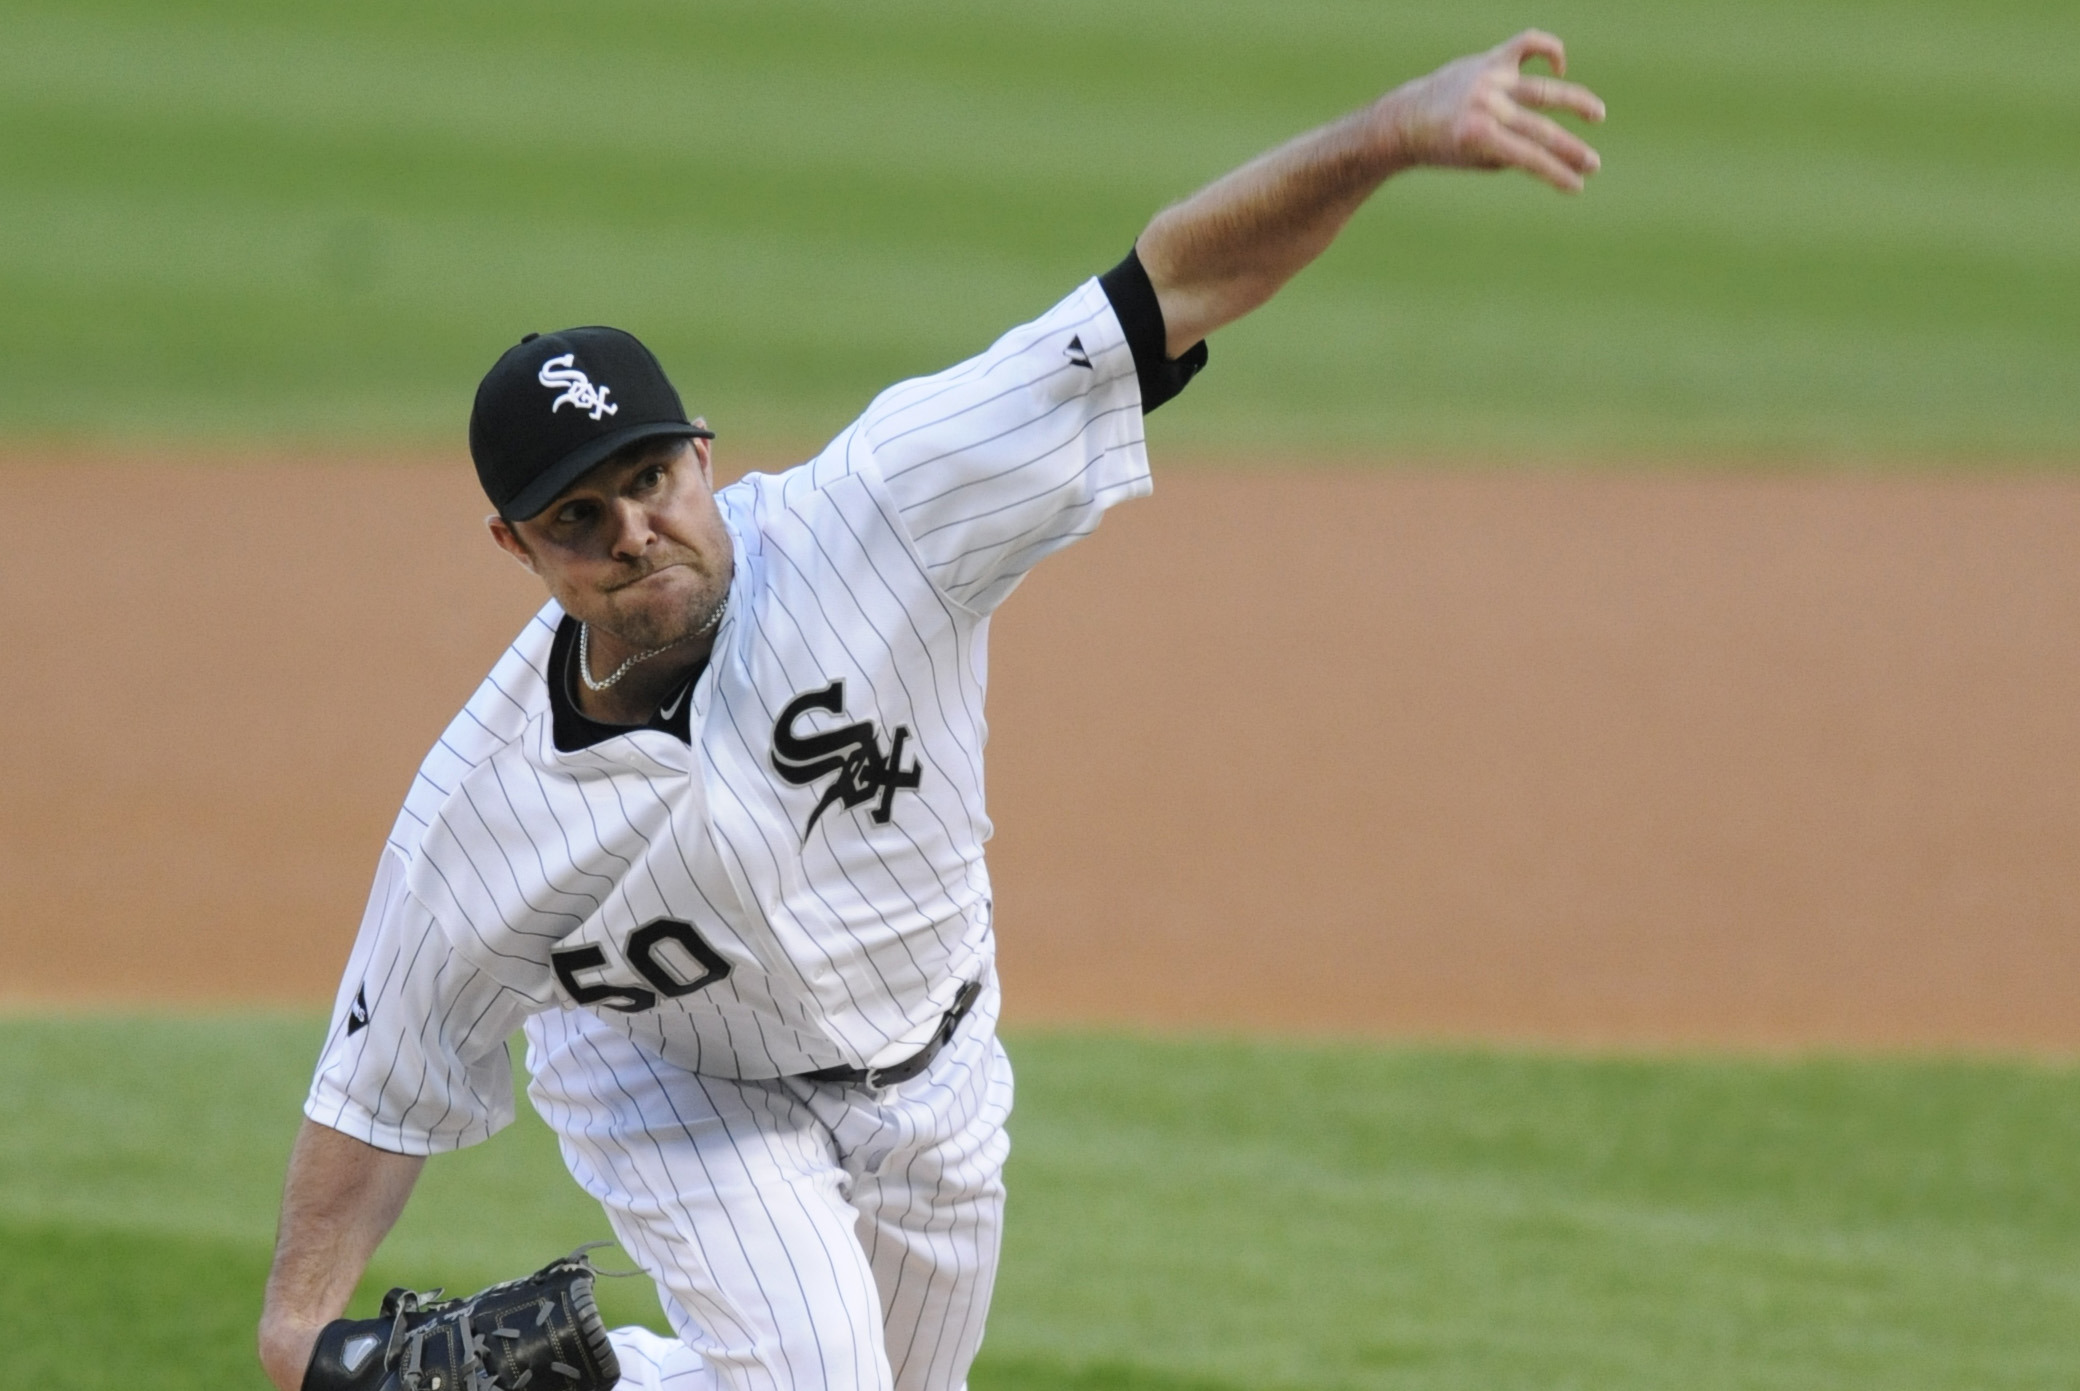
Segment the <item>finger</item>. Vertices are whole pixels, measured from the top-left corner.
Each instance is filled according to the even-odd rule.
[[[1507,89],[1513,99],[1525,106],[1565,110],[1592,122],[1602,122],[1606,113],[1605,103],[1590,90],[1580,85],[1538,75],[1524,74],[1517,77]]]
[[[1570,167],[1583,173],[1592,173],[1600,168],[1600,155],[1584,141],[1551,119],[1537,113],[1514,106],[1497,116],[1504,127],[1535,142],[1551,152]]]
[[[1556,36],[1541,30],[1532,29],[1524,31],[1503,45],[1500,52],[1519,68],[1532,57],[1544,57],[1556,75],[1565,75],[1566,59],[1564,44]]]
[[[1503,166],[1521,169],[1565,192],[1580,192],[1584,186],[1583,175],[1564,163],[1550,151],[1534,141],[1505,128],[1498,128],[1494,135],[1493,151]]]

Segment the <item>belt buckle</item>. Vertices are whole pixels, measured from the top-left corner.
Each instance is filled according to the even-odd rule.
[[[861,1084],[866,1088],[878,1090],[890,1084],[882,1080],[886,1073],[893,1071],[895,1067],[870,1067],[865,1069]]]

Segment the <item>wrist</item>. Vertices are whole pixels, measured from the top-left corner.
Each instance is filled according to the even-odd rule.
[[[319,1336],[328,1321],[269,1314],[263,1316],[259,1329],[259,1359],[266,1374],[280,1391],[299,1391]]]
[[[1412,84],[1405,84],[1380,96],[1365,111],[1368,141],[1374,150],[1385,178],[1425,163],[1428,157],[1417,135],[1420,102]]]

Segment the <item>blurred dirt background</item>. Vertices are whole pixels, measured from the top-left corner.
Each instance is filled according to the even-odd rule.
[[[992,850],[1011,1020],[1640,1045],[1969,1047],[2071,1052],[2080,1041],[2080,901],[2071,872],[2080,808],[2080,482],[2053,476],[1560,474],[1167,467],[1154,499],[1117,510],[1093,539],[1044,565],[996,618],[992,647]],[[482,536],[483,503],[462,460],[67,457],[0,464],[0,710],[10,734],[0,749],[0,999],[19,1005],[324,1001],[334,989],[385,829],[423,751],[538,600],[538,590]]]

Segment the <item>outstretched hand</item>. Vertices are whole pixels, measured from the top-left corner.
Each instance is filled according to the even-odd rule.
[[[1586,176],[1600,168],[1600,157],[1592,147],[1541,111],[1567,111],[1593,123],[1604,119],[1605,104],[1588,88],[1562,80],[1566,69],[1565,47],[1555,35],[1530,29],[1491,50],[1457,60],[1388,94],[1376,108],[1407,163],[1478,169],[1519,168],[1569,193],[1582,190]],[[1533,58],[1545,58],[1554,75],[1524,73],[1524,65]]]
[[[1254,310],[1325,249],[1365,200],[1394,173],[1419,165],[1483,169],[1519,168],[1567,192],[1580,191],[1601,160],[1591,147],[1544,112],[1561,110],[1595,123],[1604,119],[1604,103],[1586,88],[1564,80],[1566,52],[1558,37],[1534,30],[1396,88],[1366,106],[1266,153],[1158,214],[1136,244],[1164,317],[1167,353],[1176,358],[1208,334]],[[1544,58],[1552,76],[1523,71],[1533,58]]]

